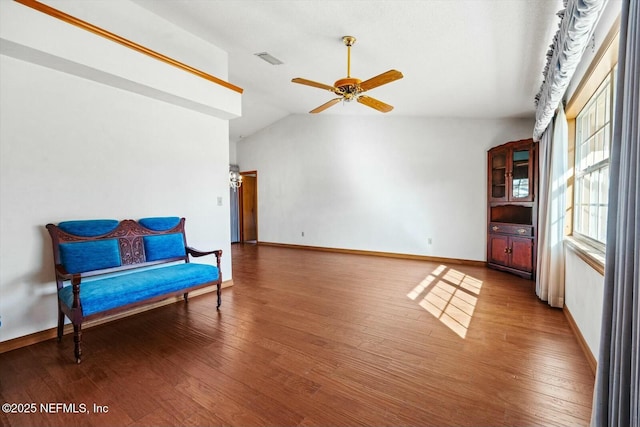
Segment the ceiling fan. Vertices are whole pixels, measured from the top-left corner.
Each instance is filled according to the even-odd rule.
[[[399,79],[403,78],[402,73],[393,69],[364,81],[350,76],[350,51],[357,38],[352,36],[344,36],[343,41],[347,48],[347,77],[337,80],[333,86],[328,85],[301,78],[294,78],[291,82],[327,90],[340,96],[310,111],[310,113],[319,113],[336,104],[341,101],[349,102],[355,100],[360,103],[384,113],[391,111],[393,106],[363,94],[364,92]]]

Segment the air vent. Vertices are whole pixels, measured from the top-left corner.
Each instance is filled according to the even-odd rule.
[[[265,61],[273,65],[278,65],[283,64],[283,62],[266,52],[263,52],[259,53],[255,53],[255,55],[259,57]]]

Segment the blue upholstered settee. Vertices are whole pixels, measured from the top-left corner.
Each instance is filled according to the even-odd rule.
[[[118,221],[109,219],[68,221],[46,226],[52,238],[58,296],[58,340],[62,339],[65,316],[69,318],[74,328],[75,355],[77,364],[81,362],[81,328],[84,321],[117,313],[141,305],[180,295],[188,302],[188,292],[215,284],[217,288],[217,309],[221,303],[221,275],[220,268],[221,250],[202,252],[187,246],[184,228],[185,219],[176,217],[156,217],[137,220]],[[210,254],[216,255],[216,265],[191,263],[189,257],[198,257]]]

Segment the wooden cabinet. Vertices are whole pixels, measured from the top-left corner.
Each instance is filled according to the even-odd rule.
[[[532,140],[525,140],[511,143],[498,147],[489,151],[489,201],[494,203],[505,202],[533,202],[534,198],[534,172],[533,168],[535,152]]]
[[[488,203],[487,258],[488,266],[513,273],[523,277],[533,279],[535,275],[537,223],[537,153],[536,146],[531,139],[511,142],[492,148],[488,153]]]
[[[533,239],[490,233],[488,237],[489,241],[489,263],[493,264],[506,268],[515,270],[523,276],[527,276],[532,274],[534,268],[533,263]]]

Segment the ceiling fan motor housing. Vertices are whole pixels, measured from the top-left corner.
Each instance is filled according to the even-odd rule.
[[[334,87],[338,89],[336,93],[344,96],[345,100],[349,101],[357,97],[361,90],[359,86],[362,80],[356,78],[346,77],[348,78],[339,79],[334,83]]]

